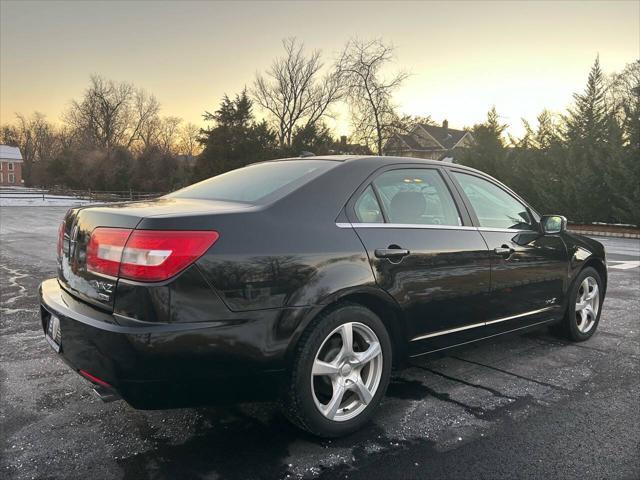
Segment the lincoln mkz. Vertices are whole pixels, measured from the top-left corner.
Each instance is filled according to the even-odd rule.
[[[392,368],[400,368],[412,358],[512,332],[548,325],[572,341],[586,341],[597,329],[607,284],[605,250],[599,242],[567,231],[565,217],[539,214],[509,188],[479,171],[453,164],[409,158],[336,156],[285,159],[254,164],[203,181],[154,200],[69,209],[58,231],[58,276],[40,285],[41,319],[46,340],[73,369],[91,382],[104,399],[122,398],[136,408],[161,408],[207,402],[278,398],[286,416],[298,426],[319,436],[332,437],[351,433],[370,420],[386,391]]]

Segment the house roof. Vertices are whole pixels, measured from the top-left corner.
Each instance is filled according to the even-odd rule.
[[[464,136],[467,132],[464,130],[460,130],[438,126],[424,124],[420,124],[422,128],[445,148],[448,149],[452,149]]]
[[[419,150],[423,148],[416,140],[414,136],[410,134],[399,134],[398,136],[402,139],[404,143],[406,143],[408,147],[414,150]]]
[[[15,147],[7,145],[0,145],[0,159],[7,161],[7,160],[17,162],[22,162],[23,158],[18,147]]]

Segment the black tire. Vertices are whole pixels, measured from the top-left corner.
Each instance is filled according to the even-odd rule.
[[[329,438],[347,435],[359,429],[371,419],[387,389],[391,372],[392,358],[391,340],[385,326],[376,314],[361,305],[352,303],[342,303],[318,316],[304,332],[297,346],[281,400],[282,413],[296,426],[317,436]],[[352,322],[357,322],[370,328],[377,337],[381,349],[382,361],[381,376],[376,390],[371,400],[358,415],[351,419],[340,421],[333,421],[323,415],[315,404],[312,382],[312,368],[317,355],[326,339],[337,327]]]
[[[603,282],[598,272],[593,267],[587,267],[580,272],[573,283],[568,296],[568,303],[564,318],[552,331],[573,342],[580,342],[585,341],[592,337],[598,326],[602,310],[602,306],[604,298]],[[588,277],[594,279],[598,287],[598,307],[594,322],[587,332],[581,331],[578,327],[578,323],[576,311],[576,304],[581,290],[581,286]]]

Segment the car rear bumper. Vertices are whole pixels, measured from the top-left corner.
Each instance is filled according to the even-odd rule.
[[[273,396],[284,367],[284,357],[291,335],[279,327],[284,317],[291,318],[291,312],[285,313],[276,309],[267,310],[234,320],[186,323],[168,323],[146,322],[116,317],[79,301],[61,288],[56,279],[50,279],[40,284],[41,321],[45,333],[52,314],[58,318],[61,332],[59,354],[69,366],[94,383],[86,373],[105,382],[120,396],[136,408],[158,408],[243,399],[259,399]]]

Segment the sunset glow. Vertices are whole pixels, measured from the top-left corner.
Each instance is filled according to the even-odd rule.
[[[307,49],[321,49],[328,64],[350,37],[381,37],[397,46],[394,67],[412,73],[395,97],[401,113],[428,116],[439,122],[446,118],[458,129],[482,121],[493,104],[513,134],[521,133],[521,116],[532,121],[543,108],[559,111],[570,105],[572,93],[582,89],[592,62],[598,53],[605,72],[617,71],[640,56],[640,2],[392,2],[298,2],[19,2],[1,1],[0,123],[13,122],[15,112],[27,114],[40,110],[52,121],[58,121],[71,99],[80,97],[92,72],[115,80],[128,81],[153,93],[161,103],[163,115],[174,115],[201,125],[203,111],[214,109],[224,93],[233,94],[253,82],[256,71],[264,71],[281,51],[281,39],[294,35],[305,42]],[[335,134],[349,134],[349,123],[346,108],[335,107]]]

